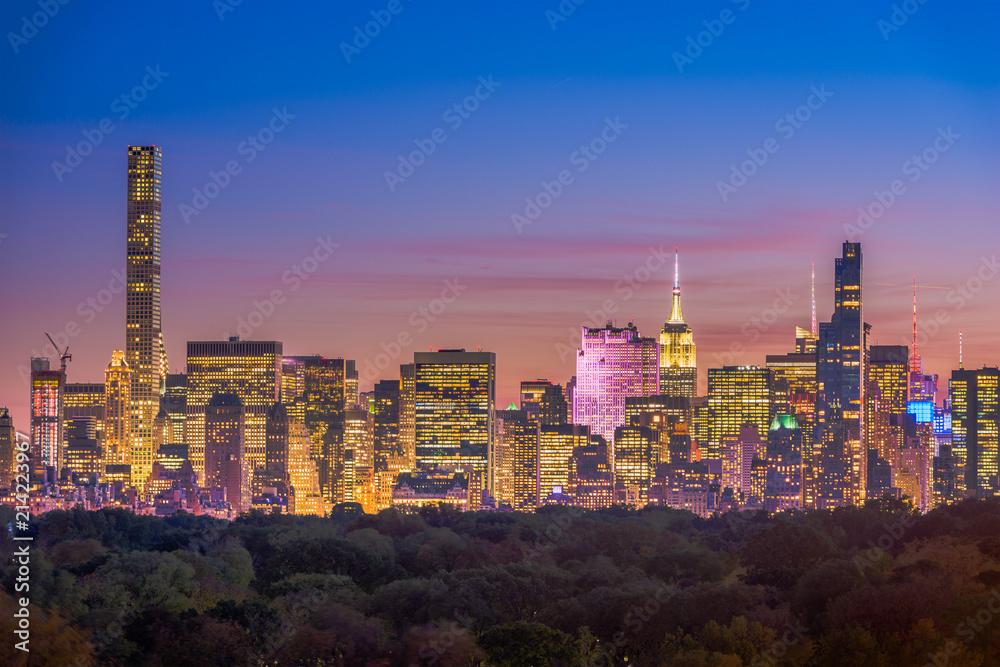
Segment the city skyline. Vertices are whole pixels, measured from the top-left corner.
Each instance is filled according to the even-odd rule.
[[[156,145],[164,148],[162,329],[172,372],[181,370],[186,341],[224,339],[277,289],[286,298],[249,338],[282,341],[287,352],[354,358],[361,371],[404,333],[413,341],[375,377],[362,376],[362,388],[397,376],[396,365],[429,348],[487,349],[497,354],[497,404],[516,400],[519,381],[543,376],[562,384],[572,376],[581,323],[600,327],[604,301],[612,300],[618,327],[633,319],[643,336],[655,336],[670,311],[672,250],[681,248],[685,320],[696,334],[699,396],[706,393],[706,369],[732,363],[764,365],[766,355],[789,352],[796,324],[810,327],[809,265],[816,263],[817,314],[823,321],[832,314],[832,258],[862,209],[874,210],[897,177],[906,190],[858,236],[868,260],[865,291],[873,344],[909,344],[911,281],[917,275],[919,319],[929,323],[939,310],[949,319],[920,348],[926,371],[945,377],[957,365],[959,328],[963,330],[966,368],[991,364],[1000,297],[992,261],[997,217],[997,75],[986,40],[973,37],[990,22],[956,22],[950,6],[925,6],[887,39],[877,26],[891,11],[872,2],[850,13],[833,6],[732,6],[736,17],[692,63],[678,67],[672,57],[718,16],[702,5],[647,8],[641,17],[592,2],[552,27],[540,5],[474,18],[463,31],[454,27],[470,17],[456,10],[409,5],[349,63],[338,46],[370,18],[365,7],[309,8],[338,29],[322,48],[312,38],[288,54],[246,45],[240,32],[293,20],[251,5],[189,23],[206,42],[180,61],[165,37],[151,36],[126,63],[109,50],[81,49],[80,62],[50,62],[42,55],[57,39],[76,44],[68,7],[30,42],[0,54],[7,83],[38,95],[3,99],[0,192],[6,213],[0,246],[0,302],[12,316],[0,322],[0,394],[22,432],[27,426],[27,359],[46,342],[42,332],[74,331],[67,382],[99,381],[120,338],[125,305],[121,256],[124,145]],[[497,60],[481,41],[488,22],[527,24],[534,57]],[[716,184],[730,181],[730,168],[757,154],[770,134],[781,148],[724,201]],[[440,126],[448,136],[404,182],[388,185],[384,176]],[[529,226],[511,223],[566,166],[574,180]],[[106,116],[115,127],[70,173],[53,170]],[[327,66],[335,84],[274,76],[308,57]],[[234,159],[240,171],[195,215],[181,209],[228,167]],[[820,102],[812,88],[830,97],[788,140],[774,120]],[[580,173],[571,161],[575,150],[604,133],[615,140]],[[469,56],[456,63],[443,51],[414,49],[436,29]],[[99,7],[96,36],[137,19],[137,7],[112,16]],[[938,160],[911,182],[912,156],[943,147]],[[272,140],[249,161],[239,146],[266,128]],[[783,295],[790,304],[766,329],[754,323]],[[51,80],[75,93],[54,99],[31,80]],[[167,24],[193,18],[181,7],[157,7]],[[970,300],[955,290],[978,276],[990,277]],[[441,113],[471,96],[477,108],[466,117]],[[613,28],[614,40],[589,52],[580,44]],[[745,49],[775,31],[783,38],[748,56]],[[14,25],[29,5],[7,4],[0,11]],[[379,89],[382,82],[416,81],[418,88]],[[28,274],[40,253],[52,270]],[[622,56],[620,34],[629,34],[634,47]],[[111,101],[136,91],[135,107]],[[229,52],[247,57],[239,67],[221,56]],[[739,112],[726,110],[733,94],[742,96]],[[302,22],[295,27],[308,33],[325,21]],[[735,359],[725,355],[734,343],[747,349]],[[267,86],[244,87],[252,73]],[[982,4],[982,17],[996,15],[994,5]],[[331,119],[355,131],[330,131]],[[835,44],[824,26],[840,30]]]

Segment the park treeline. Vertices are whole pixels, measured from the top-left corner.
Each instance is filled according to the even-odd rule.
[[[292,665],[386,667],[485,665],[507,666],[644,665],[676,667],[762,665],[969,667],[1000,664],[1000,499],[969,500],[922,515],[889,498],[855,508],[787,514],[736,513],[708,519],[661,507],[588,511],[552,505],[532,514],[501,512],[462,513],[433,507],[412,515],[390,510],[367,516],[354,505],[338,506],[329,518],[250,513],[230,522],[181,513],[167,518],[137,516],[122,509],[55,511],[35,518],[27,591],[20,589],[10,529],[14,508],[2,506],[4,561],[0,597],[0,665]],[[30,661],[12,646],[19,598],[30,597]]]

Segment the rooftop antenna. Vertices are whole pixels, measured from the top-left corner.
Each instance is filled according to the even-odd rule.
[[[917,350],[917,321],[916,288],[916,278],[914,275],[913,280],[913,295],[912,318],[912,343],[911,366],[911,372],[919,372],[919,356]]]
[[[963,350],[962,331],[960,328],[959,333],[959,370],[963,370]]]
[[[811,295],[812,317],[812,332],[815,336],[818,332],[816,311],[815,288],[815,265],[813,261],[811,264]]]

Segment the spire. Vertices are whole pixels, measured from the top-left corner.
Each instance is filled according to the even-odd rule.
[[[812,333],[817,336],[818,330],[816,311],[815,288],[815,265],[813,261],[811,264],[811,294],[812,316]]]
[[[960,328],[959,333],[959,370],[963,370],[963,359],[962,336],[962,331]]]
[[[678,249],[675,245],[675,267],[674,284],[672,294],[672,306],[670,316],[668,322],[673,323],[684,323],[683,317],[681,312],[679,278],[679,260]]]
[[[912,346],[910,358],[910,372],[917,374],[922,373],[922,365],[921,360],[918,354],[917,345],[917,315],[916,292],[916,278],[914,275],[913,280],[913,295],[912,318]]]

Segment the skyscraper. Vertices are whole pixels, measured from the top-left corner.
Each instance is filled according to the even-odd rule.
[[[63,431],[64,439],[68,444],[69,436],[69,428],[74,417],[93,417],[98,439],[102,437],[104,414],[104,395],[105,391],[103,383],[66,383],[63,396]]]
[[[987,497],[1000,495],[1000,472],[998,468],[998,446],[1000,442],[1000,370],[995,367],[984,367],[978,370],[953,370],[951,378],[952,430],[952,454],[955,458],[956,474],[955,486],[964,491],[967,496]]]
[[[441,465],[452,466],[471,465],[473,469],[487,475],[488,455],[492,449],[495,432],[493,423],[495,394],[495,354],[491,352],[467,352],[463,350],[439,350],[435,352],[419,352],[414,354],[415,392],[415,439],[417,467],[427,471]]]
[[[131,442],[132,438],[131,418],[132,414],[131,405],[132,373],[125,360],[125,352],[116,349],[105,372],[104,401],[105,428],[104,433],[104,465],[130,465],[132,458]]]
[[[62,399],[65,383],[65,374],[60,370],[51,370],[48,358],[31,358],[31,441],[32,483],[42,483],[47,469],[51,469],[53,476],[57,476],[63,462],[64,444],[62,433]]]
[[[871,345],[869,352],[869,388],[877,390],[877,400],[866,400],[865,428],[865,441],[867,449],[877,449],[879,457],[887,461],[894,471],[898,466],[897,454],[903,445],[903,432],[897,427],[891,426],[889,415],[907,413],[908,379],[908,364],[909,350],[906,346],[892,345]]]
[[[130,426],[132,430],[131,444],[133,464],[142,467],[148,477],[155,455],[153,449],[153,421],[159,410],[163,366],[160,304],[161,246],[161,148],[154,146],[128,146],[127,208],[127,251],[125,360],[132,373]]]
[[[205,479],[205,408],[214,393],[232,393],[239,397],[244,413],[246,458],[252,474],[255,469],[265,465],[265,426],[267,411],[279,398],[281,383],[282,342],[273,341],[242,341],[236,336],[226,341],[191,341],[187,343],[187,393],[185,429],[185,440],[188,445],[190,459],[201,484]]]
[[[389,463],[391,459],[399,460],[403,454],[400,446],[400,382],[396,380],[381,380],[374,386],[373,399],[373,428],[374,470],[376,474],[390,470]]]
[[[834,312],[830,322],[820,324],[817,348],[817,377],[819,384],[817,406],[819,422],[819,446],[817,506],[823,508],[863,503],[866,485],[867,458],[863,443],[863,410],[865,402],[865,375],[868,325],[864,322],[862,294],[863,261],[860,243],[844,242],[842,257],[835,260],[835,295]]]
[[[708,441],[703,453],[706,458],[721,459],[723,454],[723,444],[726,438],[737,438],[745,424],[753,425],[759,433],[767,433],[771,422],[771,404],[772,370],[755,366],[726,366],[720,369],[708,369],[709,410]]]
[[[520,385],[520,391],[521,409],[527,411],[529,417],[541,423],[552,424],[567,423],[569,415],[568,404],[563,386],[554,384],[545,378],[532,381],[522,381]]]
[[[244,409],[239,396],[233,393],[214,393],[204,408],[204,428],[205,438],[204,463],[206,486],[210,488],[220,487],[226,490],[226,498],[236,514],[250,509],[250,481],[246,457]]]
[[[16,432],[8,408],[2,407],[0,411],[0,492],[10,488],[14,480],[16,459]]]
[[[577,424],[540,425],[537,454],[538,468],[538,493],[537,500],[540,506],[548,496],[556,492],[564,492],[569,488],[570,460],[577,448],[591,444],[591,431],[588,426]]]
[[[659,345],[655,339],[642,337],[632,321],[624,328],[613,327],[610,322],[603,328],[582,327],[582,346],[577,355],[576,386],[573,396],[573,423],[589,426],[592,434],[600,435],[610,442],[617,427],[625,424],[625,401],[627,397],[659,394]]]
[[[696,393],[697,380],[696,349],[691,328],[685,323],[681,311],[681,291],[679,285],[679,263],[677,250],[675,247],[675,268],[671,310],[669,318],[664,324],[660,336],[659,364],[660,370],[660,394],[693,398]]]

